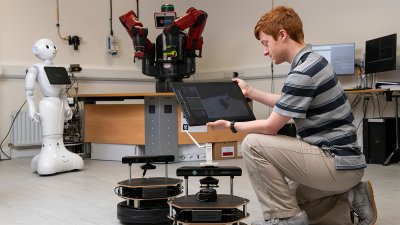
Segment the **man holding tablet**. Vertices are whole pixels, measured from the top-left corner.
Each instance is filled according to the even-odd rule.
[[[251,182],[260,203],[265,221],[253,222],[254,225],[276,224],[280,225],[333,224],[341,225],[352,224],[353,211],[357,218],[357,224],[375,224],[377,217],[371,182],[361,182],[366,165],[365,158],[357,142],[356,128],[352,123],[354,119],[350,105],[344,92],[338,81],[332,66],[319,54],[312,52],[311,46],[305,44],[301,19],[293,9],[285,7],[277,7],[263,15],[255,26],[254,33],[263,46],[265,56],[269,56],[275,65],[285,62],[291,63],[281,94],[267,93],[249,86],[245,81],[235,78],[245,96],[273,108],[272,112],[267,119],[241,122],[222,120],[206,123],[212,129],[230,129],[234,132],[239,131],[248,133],[242,144],[244,158]],[[297,128],[297,138],[283,136],[275,134],[292,118]]]

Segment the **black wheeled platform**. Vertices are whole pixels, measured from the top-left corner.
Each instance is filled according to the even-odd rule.
[[[232,195],[219,194],[216,201],[209,202],[207,201],[202,202],[198,200],[196,195],[191,195],[179,197],[168,201],[170,208],[170,217],[176,221],[177,225],[182,224],[182,225],[189,224],[211,224],[215,225],[222,224],[244,224],[239,222],[250,215],[246,212],[246,206],[250,200]],[[242,206],[242,210],[238,209]]]
[[[168,216],[170,208],[167,202],[170,198],[174,197],[182,193],[182,180],[168,177],[168,173],[167,166],[168,162],[174,161],[174,156],[170,155],[163,155],[159,156],[127,156],[122,158],[122,164],[129,164],[129,179],[118,182],[118,185],[115,189],[115,193],[120,197],[126,199],[117,205],[117,217],[121,223],[127,224],[148,225],[172,225],[173,221]],[[139,163],[146,163],[142,168],[144,176],[147,169],[155,169],[156,167],[150,164],[154,162],[165,162],[165,177],[136,178],[132,178],[132,164]]]
[[[121,223],[127,224],[148,225],[152,224],[163,225],[170,225],[174,223],[166,216],[169,212],[169,208],[167,204],[160,204],[160,202],[142,207],[137,208],[137,207],[132,205],[128,205],[128,201],[122,201],[117,206],[117,217]]]
[[[175,222],[174,225],[247,225],[241,221],[249,216],[247,209],[248,199],[243,198],[233,195],[233,178],[236,176],[241,176],[242,172],[241,168],[237,167],[182,167],[177,169],[177,176],[184,176],[185,180],[185,196],[171,198],[168,202],[170,209],[169,217]],[[215,198],[208,198],[200,197],[202,194],[211,193],[214,187],[218,187],[218,183],[214,182],[214,176],[226,176],[230,177],[230,190],[231,194],[217,194]],[[197,195],[188,195],[188,178],[192,176],[204,176],[209,179],[203,179],[199,182],[207,188],[201,190]]]

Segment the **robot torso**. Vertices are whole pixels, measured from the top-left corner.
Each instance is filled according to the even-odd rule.
[[[44,66],[55,66],[54,64],[48,65],[47,65],[43,63],[40,63],[35,65],[38,71],[37,81],[40,87],[42,93],[44,97],[59,97],[62,90],[63,89],[65,88],[65,85],[51,85],[49,81],[45,71],[44,70]]]

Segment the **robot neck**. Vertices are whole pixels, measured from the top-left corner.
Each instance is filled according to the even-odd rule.
[[[46,59],[44,61],[43,59],[43,64],[48,65],[52,65],[53,64],[52,60]]]

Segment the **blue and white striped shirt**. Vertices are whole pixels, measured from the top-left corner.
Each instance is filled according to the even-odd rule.
[[[295,123],[298,137],[310,144],[318,146],[322,149],[335,155],[336,169],[356,169],[366,167],[364,155],[361,152],[357,140],[356,128],[353,123],[354,118],[347,97],[342,88],[336,76],[333,68],[324,57],[311,51],[311,46],[306,45],[295,57],[291,64],[291,68],[283,87],[281,96],[274,107],[274,111],[282,115],[292,117]]]

